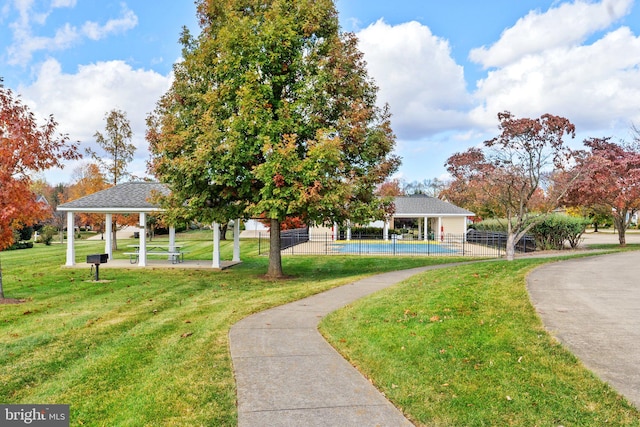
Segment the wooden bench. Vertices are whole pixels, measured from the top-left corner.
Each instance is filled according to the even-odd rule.
[[[146,252],[147,256],[152,255],[156,255],[167,256],[171,258],[172,264],[175,264],[184,262],[184,251],[176,251],[172,252],[166,251],[150,251]],[[124,252],[123,255],[129,255],[131,264],[134,264],[138,262],[140,253],[138,252]]]

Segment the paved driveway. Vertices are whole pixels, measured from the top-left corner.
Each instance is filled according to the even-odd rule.
[[[640,251],[627,253],[598,256],[547,264],[533,271],[528,277],[527,282],[531,299],[548,330],[554,335],[588,367],[626,397],[632,403],[640,409]]]

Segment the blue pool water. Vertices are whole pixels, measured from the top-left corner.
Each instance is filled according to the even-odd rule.
[[[360,254],[414,254],[418,255],[433,254],[455,254],[457,251],[442,244],[420,243],[396,243],[392,242],[384,243],[377,243],[352,241],[344,244],[333,244],[333,248],[341,253]]]

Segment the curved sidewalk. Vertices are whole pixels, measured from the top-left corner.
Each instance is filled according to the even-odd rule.
[[[531,300],[547,329],[590,369],[628,399],[631,403],[640,409],[640,253],[636,252],[623,253],[591,257],[546,264],[531,272],[527,278],[527,284]]]
[[[412,425],[379,391],[326,342],[317,330],[318,323],[325,315],[367,295],[402,281],[423,271],[452,266],[448,264],[399,271],[380,274],[282,306],[258,313],[242,320],[232,327],[229,335],[231,355],[234,367],[238,397],[238,423],[239,427],[266,426],[408,426]]]

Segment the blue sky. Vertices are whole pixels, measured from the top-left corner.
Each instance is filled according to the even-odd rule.
[[[565,116],[577,125],[576,147],[588,136],[611,136],[615,139],[629,139],[631,124],[640,124],[640,7],[632,0],[583,0],[561,1],[523,0],[458,0],[451,2],[428,0],[336,0],[343,30],[356,32],[371,75],[380,87],[379,101],[390,103],[397,140],[397,152],[404,160],[397,177],[410,181],[445,177],[444,161],[451,155],[493,137],[497,131],[497,112],[508,110],[521,117],[538,117],[545,112]],[[6,86],[19,93],[39,116],[54,114],[63,131],[86,146],[93,144],[93,133],[104,130],[104,114],[115,107],[126,111],[132,123],[137,151],[131,171],[142,176],[148,154],[144,133],[144,118],[171,83],[171,66],[180,56],[178,38],[183,25],[198,31],[193,2],[169,0],[86,1],[82,0],[0,0],[0,74]],[[49,171],[44,177],[51,183],[70,182],[78,162],[72,162],[63,170]]]

